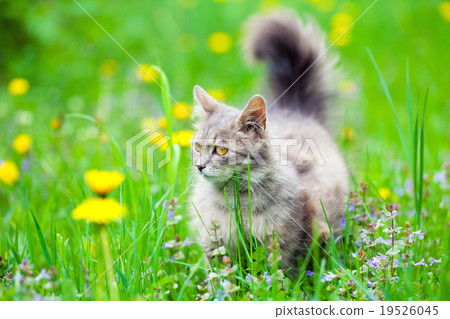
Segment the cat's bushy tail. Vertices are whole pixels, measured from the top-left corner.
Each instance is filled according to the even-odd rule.
[[[250,19],[247,25],[247,33],[243,44],[244,52],[250,60],[262,60],[267,63],[269,82],[274,100],[278,106],[300,111],[303,114],[313,115],[320,120],[324,118],[327,101],[330,96],[333,85],[330,80],[336,59],[328,57],[324,53],[326,49],[324,36],[315,23],[310,21],[306,24],[292,12],[283,11],[269,16],[255,16]]]

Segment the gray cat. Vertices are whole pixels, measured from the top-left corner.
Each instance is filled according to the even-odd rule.
[[[251,230],[254,237],[262,244],[267,243],[267,238],[278,237],[282,266],[297,270],[297,258],[306,253],[307,247],[311,242],[313,225],[317,231],[326,236],[329,232],[321,204],[322,202],[330,223],[336,228],[344,214],[348,185],[348,171],[335,143],[323,124],[332,86],[327,80],[332,72],[335,60],[320,55],[325,51],[323,36],[311,22],[306,25],[296,16],[286,11],[269,17],[257,16],[252,18],[247,26],[249,31],[244,40],[244,51],[251,60],[266,60],[270,87],[275,100],[273,107],[269,107],[260,95],[253,96],[242,111],[217,101],[198,85],[194,89],[194,96],[198,104],[195,110],[198,116],[197,130],[192,143],[192,159],[196,172],[201,175],[195,183],[192,194],[191,225],[197,231],[207,255],[219,246],[225,246],[233,255],[236,245],[237,236],[235,211],[240,209],[242,213],[243,228],[247,239],[250,231],[248,187],[250,183]]]

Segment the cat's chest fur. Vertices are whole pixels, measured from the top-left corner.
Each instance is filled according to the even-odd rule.
[[[295,184],[287,185],[268,181],[261,187],[252,189],[249,199],[248,190],[241,190],[237,197],[236,190],[232,187],[221,188],[201,178],[195,185],[192,198],[195,207],[192,211],[192,222],[200,235],[203,246],[207,253],[216,248],[210,238],[214,236],[219,238],[219,244],[225,246],[233,254],[237,238],[236,225],[241,223],[247,239],[250,234],[250,227],[254,237],[262,243],[270,241],[273,236],[277,236],[280,244],[283,249],[282,253],[286,253],[285,259],[290,258],[291,252],[297,248],[291,243],[305,241],[303,229],[311,229],[309,212],[304,209],[305,198],[301,190]],[[219,225],[218,229],[214,229],[212,225]],[[249,214],[251,205],[251,217]]]

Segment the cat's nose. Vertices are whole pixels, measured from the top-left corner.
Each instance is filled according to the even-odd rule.
[[[196,165],[197,169],[201,172],[202,172],[202,170],[206,167],[203,165]]]

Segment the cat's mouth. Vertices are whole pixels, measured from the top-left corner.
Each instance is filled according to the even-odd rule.
[[[220,176],[221,175],[205,172],[200,172],[200,176],[201,174],[206,180],[211,181],[219,181],[221,179]]]
[[[203,171],[198,173],[200,173],[203,177],[206,180],[210,182],[216,183],[220,183],[225,181],[229,178],[227,178],[221,174],[212,172]]]

